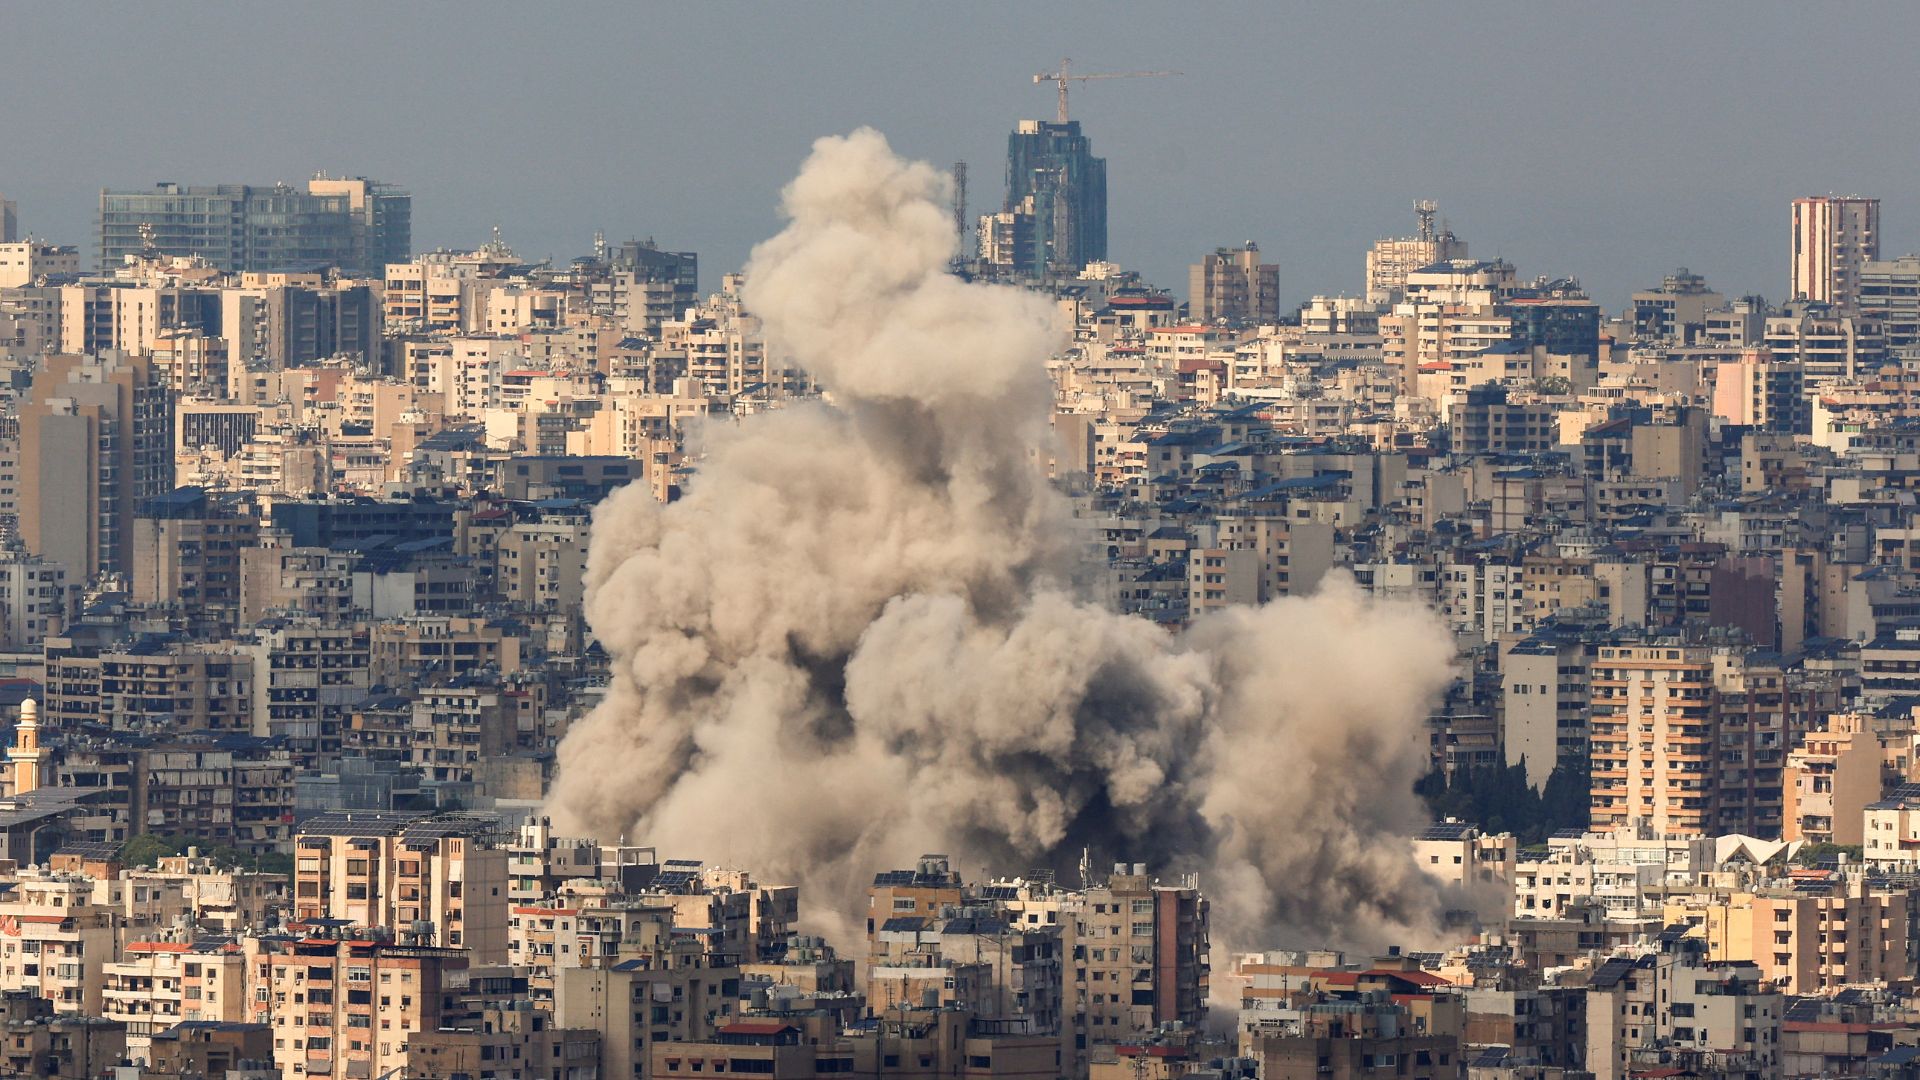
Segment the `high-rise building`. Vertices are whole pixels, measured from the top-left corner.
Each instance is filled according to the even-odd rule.
[[[1107,193],[1105,160],[1092,155],[1090,140],[1081,133],[1079,121],[1052,122],[1023,119],[1009,137],[1006,210],[1018,209],[1031,195],[1036,244],[1048,269],[1075,273],[1091,262],[1107,259]]]
[[[1862,314],[1880,322],[1888,349],[1903,350],[1920,346],[1920,256],[1906,255],[1892,260],[1864,262],[1861,267],[1856,302]]]
[[[1856,196],[1815,196],[1794,199],[1792,206],[1792,252],[1789,297],[1844,306],[1854,305],[1859,297],[1860,273],[1864,263],[1880,259],[1879,233],[1880,199]]]
[[[404,263],[411,259],[411,195],[403,189],[363,178],[328,178],[323,175],[307,182],[307,194],[317,197],[342,196],[346,198],[355,255],[354,266],[362,276],[381,277],[388,263]]]
[[[19,238],[17,204],[0,193],[0,243],[10,244],[17,242]]]
[[[1591,723],[1592,827],[1597,831],[1631,830],[1638,822],[1646,822],[1657,835],[1709,836],[1715,751],[1712,696],[1714,671],[1710,650],[1676,645],[1603,647],[1595,660],[1590,679]]]
[[[31,552],[60,561],[76,584],[104,572],[130,573],[133,561],[133,521],[139,503],[172,491],[173,467],[172,410],[162,371],[147,358],[108,353],[97,358],[75,355],[52,355],[32,382],[31,401],[20,407],[17,482],[21,537]]]
[[[306,191],[284,184],[265,187],[242,185],[187,186],[163,182],[150,191],[101,191],[98,244],[101,268],[111,270],[128,257],[151,249],[168,255],[201,257],[220,270],[232,272],[337,266],[359,276],[381,277],[387,263],[408,261],[411,243],[411,195],[400,189],[363,179],[337,180],[321,178],[309,182]]]
[[[1242,248],[1219,248],[1189,268],[1190,314],[1197,321],[1210,323],[1218,319],[1245,320],[1266,323],[1277,322],[1279,316],[1278,265],[1260,263],[1258,245],[1249,240]]]
[[[1380,240],[1369,249],[1366,260],[1366,297],[1372,303],[1391,304],[1402,300],[1408,274],[1437,263],[1468,259],[1468,246],[1465,241],[1457,239],[1445,223],[1437,220],[1437,205],[1430,201],[1415,203],[1418,227],[1416,236]]]

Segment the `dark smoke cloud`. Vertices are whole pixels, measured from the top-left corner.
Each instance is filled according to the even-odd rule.
[[[789,227],[757,249],[747,269],[746,304],[764,321],[771,354],[789,357],[826,386],[829,398],[706,432],[704,460],[686,498],[663,507],[640,484],[612,495],[596,512],[589,563],[588,616],[614,663],[610,694],[565,740],[550,808],[560,824],[586,833],[639,836],[676,854],[722,859],[807,886],[811,907],[856,910],[868,876],[931,850],[951,851],[968,870],[1073,863],[1081,849],[1203,875],[1221,936],[1254,947],[1285,939],[1365,943],[1426,932],[1442,902],[1411,860],[1406,835],[1422,816],[1410,786],[1425,763],[1424,711],[1449,676],[1449,639],[1422,608],[1373,602],[1338,577],[1313,596],[1207,617],[1181,636],[1094,605],[1074,583],[1088,568],[1066,505],[1036,466],[1052,403],[1044,362],[1064,341],[1050,302],[1026,291],[964,283],[944,272],[954,246],[941,173],[897,158],[878,133],[823,139],[784,198]]]

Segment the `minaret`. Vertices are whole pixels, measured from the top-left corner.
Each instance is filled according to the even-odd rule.
[[[32,792],[40,786],[42,764],[48,752],[39,744],[36,700],[29,697],[20,704],[14,744],[7,751],[7,758],[12,768],[13,794],[17,796]]]

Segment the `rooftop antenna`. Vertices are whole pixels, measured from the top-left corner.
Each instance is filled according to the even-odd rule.
[[[1071,59],[1063,58],[1056,72],[1033,75],[1033,83],[1055,82],[1058,90],[1057,119],[1060,124],[1069,123],[1069,82],[1127,78],[1166,77],[1182,75],[1180,71],[1165,70],[1082,74],[1070,74]]]
[[[1436,239],[1435,221],[1438,207],[1436,201],[1423,199],[1415,202],[1414,207],[1418,223],[1418,238],[1423,241],[1432,241]]]

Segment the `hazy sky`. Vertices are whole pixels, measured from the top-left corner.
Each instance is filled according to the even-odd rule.
[[[1281,268],[1283,297],[1360,290],[1365,245],[1412,229],[1411,201],[1430,196],[1477,256],[1506,256],[1525,274],[1577,275],[1608,308],[1684,263],[1725,293],[1784,293],[1789,198],[1800,193],[1857,192],[1882,196],[1887,255],[1920,248],[1920,119],[1912,44],[1920,38],[1920,6],[1905,4],[1088,4],[1006,3],[364,4],[9,4],[0,11],[0,190],[19,203],[24,229],[90,251],[99,187],[305,179],[319,169],[398,182],[413,190],[416,247],[476,246],[495,223],[523,256],[565,258],[588,251],[594,229],[699,251],[708,288],[776,226],[776,197],[814,137],[870,123],[913,156],[970,163],[974,211],[999,206],[1007,129],[1020,117],[1051,117],[1054,93],[1029,79],[1068,54],[1080,70],[1181,69],[1184,78],[1093,83],[1075,95],[1075,112],[1109,163],[1111,256],[1184,294],[1185,265],[1210,247],[1254,239]]]

